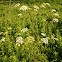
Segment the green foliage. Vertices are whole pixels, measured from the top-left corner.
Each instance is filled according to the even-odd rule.
[[[28,0],[30,1],[25,0],[25,1],[23,0],[22,2],[23,2],[25,3],[20,3],[20,6],[16,7],[15,8],[16,3],[12,3],[15,1],[12,1],[10,7],[9,5],[9,1],[7,2],[0,2],[0,12],[1,10],[0,15],[0,62],[61,62],[62,58],[62,53],[61,55],[62,51],[62,25],[61,27],[62,21],[62,7],[61,3],[57,0],[38,0],[40,1],[36,0]],[[28,10],[24,11],[19,9],[21,8],[20,7],[23,5],[27,5],[25,6],[29,7]],[[39,7],[39,10],[34,10],[33,6],[36,5]],[[52,19],[57,18],[56,20],[58,19],[59,21],[54,22],[54,20]],[[48,41],[48,42],[46,45],[44,39],[45,38],[47,39],[46,42]],[[49,3],[45,4],[42,2],[46,2],[44,3],[48,2],[50,3],[50,7],[48,4]],[[43,5],[43,3],[45,7],[40,7],[40,5]],[[53,11],[52,13],[52,9],[54,9],[57,11],[55,12]],[[43,37],[43,41],[41,40]],[[19,2],[21,2],[22,1],[18,1]],[[40,34],[43,33],[43,35]],[[27,3],[29,4],[24,4]],[[16,38],[18,37],[19,39]],[[54,15],[55,14],[57,15]]]

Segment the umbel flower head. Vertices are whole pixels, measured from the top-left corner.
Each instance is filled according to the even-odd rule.
[[[1,42],[4,42],[5,40],[5,38],[3,38],[2,37]]]
[[[32,43],[34,40],[35,42],[35,40],[33,36],[29,36],[24,40],[28,41],[25,43]]]
[[[46,21],[46,19],[42,19],[42,21]]]
[[[25,11],[28,10],[28,7],[24,5],[20,7],[20,11],[21,10]]]
[[[19,45],[23,43],[21,35],[20,37],[17,37],[16,40],[16,45],[21,46]]]
[[[28,28],[24,28],[20,31],[25,32],[29,29]]]
[[[16,7],[20,6],[20,3],[18,3],[14,6]]]
[[[56,18],[53,19],[54,22],[58,22],[59,20]]]
[[[21,12],[19,15],[18,13],[18,16],[22,16]]]
[[[52,9],[52,12],[56,12],[56,10],[54,9]]]
[[[50,6],[50,4],[48,3],[44,3],[39,7],[44,8],[46,8],[46,6]]]
[[[41,39],[42,43],[48,44],[48,39],[47,38],[43,38]]]
[[[37,10],[39,10],[39,7],[36,5],[32,6]]]
[[[53,37],[55,36],[51,35],[51,39],[58,41],[60,39]]]
[[[40,7],[43,8],[47,8],[42,4]]]
[[[45,36],[46,34],[45,33],[41,33],[41,35]]]
[[[13,29],[11,28],[13,27],[10,27],[6,29],[10,30]]]
[[[59,14],[58,13],[54,13],[53,16],[55,16],[59,17]]]

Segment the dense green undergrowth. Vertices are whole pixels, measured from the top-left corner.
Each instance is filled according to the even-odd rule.
[[[16,2],[17,3],[12,2],[14,3],[8,4],[10,3],[0,2],[0,62],[62,62],[62,6],[61,2],[60,4],[53,3],[55,2],[51,3],[36,3],[30,4],[20,3],[20,4]]]

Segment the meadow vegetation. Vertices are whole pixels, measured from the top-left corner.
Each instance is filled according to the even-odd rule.
[[[10,1],[5,1],[1,2],[0,0],[0,62],[62,62],[62,2],[59,0],[46,0],[42,1],[44,0],[39,0],[39,3],[38,0],[30,0],[29,2],[26,0],[24,1],[15,1],[17,2],[11,1],[11,4]]]

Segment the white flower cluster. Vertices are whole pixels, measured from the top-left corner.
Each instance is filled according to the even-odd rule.
[[[10,27],[6,29],[10,30],[13,28]]]
[[[13,7],[17,7],[20,6],[20,3],[18,3]]]
[[[18,13],[18,16],[22,16],[21,12],[19,15]]]
[[[58,41],[60,39],[53,37],[55,36],[51,35],[51,39]]]
[[[54,9],[52,9],[52,12],[56,12],[56,10]]]
[[[25,32],[29,29],[28,28],[24,28],[20,31]]]
[[[47,8],[42,4],[40,7],[43,8]]]
[[[4,33],[2,32],[0,32],[0,35]]]
[[[58,13],[54,13],[53,16],[55,16],[59,17],[59,14]]]
[[[5,41],[5,38],[3,38],[2,37],[1,42]]]
[[[58,41],[59,39],[58,38],[54,38],[54,40]]]
[[[46,21],[46,19],[42,19],[42,21]]]
[[[44,3],[48,6],[50,6],[50,4],[48,3]]]
[[[44,3],[39,7],[44,8],[46,8],[46,6],[50,6],[50,4],[48,3]]]
[[[19,45],[23,43],[22,38],[23,37],[17,37],[16,40],[16,45],[21,46]]]
[[[41,35],[45,36],[46,34],[45,33],[41,33]]]
[[[36,9],[33,10],[38,11],[39,9],[40,8],[36,5],[32,6]]]
[[[48,39],[47,38],[43,38],[41,39],[42,43],[48,44]]]
[[[19,35],[21,35],[21,33],[16,34]]]
[[[56,18],[53,19],[54,22],[58,22],[59,20]]]
[[[20,11],[21,10],[25,11],[28,10],[28,7],[24,5],[20,7]]]

